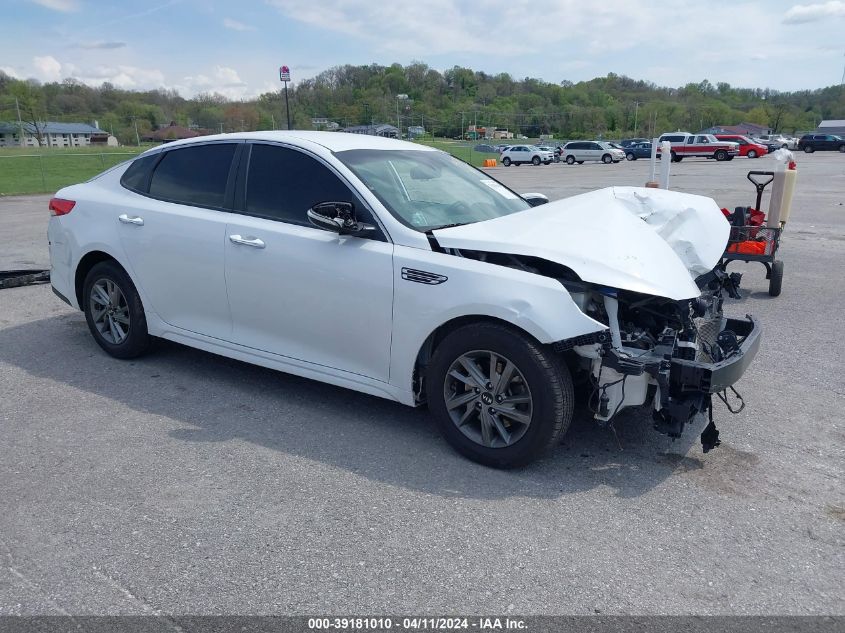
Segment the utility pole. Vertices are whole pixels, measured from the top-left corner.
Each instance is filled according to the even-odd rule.
[[[22,148],[24,145],[24,130],[20,111],[19,102],[17,97],[15,97],[15,101],[17,114],[20,133],[19,140],[19,144]]]
[[[637,132],[638,114],[638,110],[639,102],[635,100],[635,116],[634,125],[633,136],[637,138]]]
[[[136,142],[138,147],[140,147],[140,141],[138,129],[137,124],[137,117],[133,115],[132,119],[133,121],[136,138]]]

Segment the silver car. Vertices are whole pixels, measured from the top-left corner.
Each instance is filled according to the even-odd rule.
[[[586,161],[600,161],[606,164],[619,162],[625,158],[625,154],[623,150],[615,148],[607,142],[597,141],[574,141],[566,144],[563,148],[561,159],[570,165],[576,163],[581,164]]]

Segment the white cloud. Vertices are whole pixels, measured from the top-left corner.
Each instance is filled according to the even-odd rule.
[[[255,27],[243,23],[233,19],[227,17],[223,21],[223,26],[229,29],[237,31],[254,31]]]
[[[77,0],[31,0],[36,4],[60,12],[72,12],[80,10]]]
[[[243,81],[235,69],[223,66],[215,66],[209,74],[201,73],[196,75],[183,77],[183,84],[174,86],[180,93],[189,96],[202,92],[218,93],[232,100],[237,100],[255,96],[256,92],[250,91],[247,83]]]
[[[21,76],[16,72],[14,68],[7,66],[0,66],[0,70],[8,76],[17,79]]]
[[[52,56],[48,55],[46,56],[37,56],[33,58],[33,64],[39,75],[38,78],[45,81],[56,81],[61,78],[62,64]]]
[[[798,24],[819,21],[828,18],[845,17],[845,2],[838,0],[832,0],[827,2],[805,5],[796,5],[790,8],[785,14],[783,19],[783,23],[788,24]]]

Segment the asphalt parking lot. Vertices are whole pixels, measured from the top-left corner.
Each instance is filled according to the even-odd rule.
[[[754,313],[764,323],[764,347],[739,386],[749,406],[736,417],[716,408],[723,445],[704,456],[695,433],[673,443],[652,431],[648,415],[625,414],[612,431],[596,427],[581,409],[562,445],[549,458],[522,470],[503,473],[468,462],[450,449],[423,411],[163,342],[149,356],[128,363],[105,356],[89,335],[83,317],[53,296],[48,284],[0,291],[0,614],[426,614],[481,613],[556,614],[844,614],[845,516],[843,405],[845,401],[845,291],[845,155],[821,153],[800,157],[796,203],[780,250],[785,263],[784,294],[770,299],[762,265],[742,265],[744,296],[727,307],[732,314]],[[517,191],[538,191],[556,199],[607,185],[641,185],[647,180],[648,160],[609,165],[497,167],[490,172]],[[47,196],[0,198],[0,269],[47,266]],[[691,159],[672,166],[672,188],[712,196],[724,207],[753,203],[747,169],[770,169],[772,161],[739,159],[727,163]]]

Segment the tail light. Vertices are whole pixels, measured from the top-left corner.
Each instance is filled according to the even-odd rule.
[[[60,216],[65,215],[71,212],[75,205],[75,201],[58,198],[52,198],[49,203],[49,209],[52,216]]]

